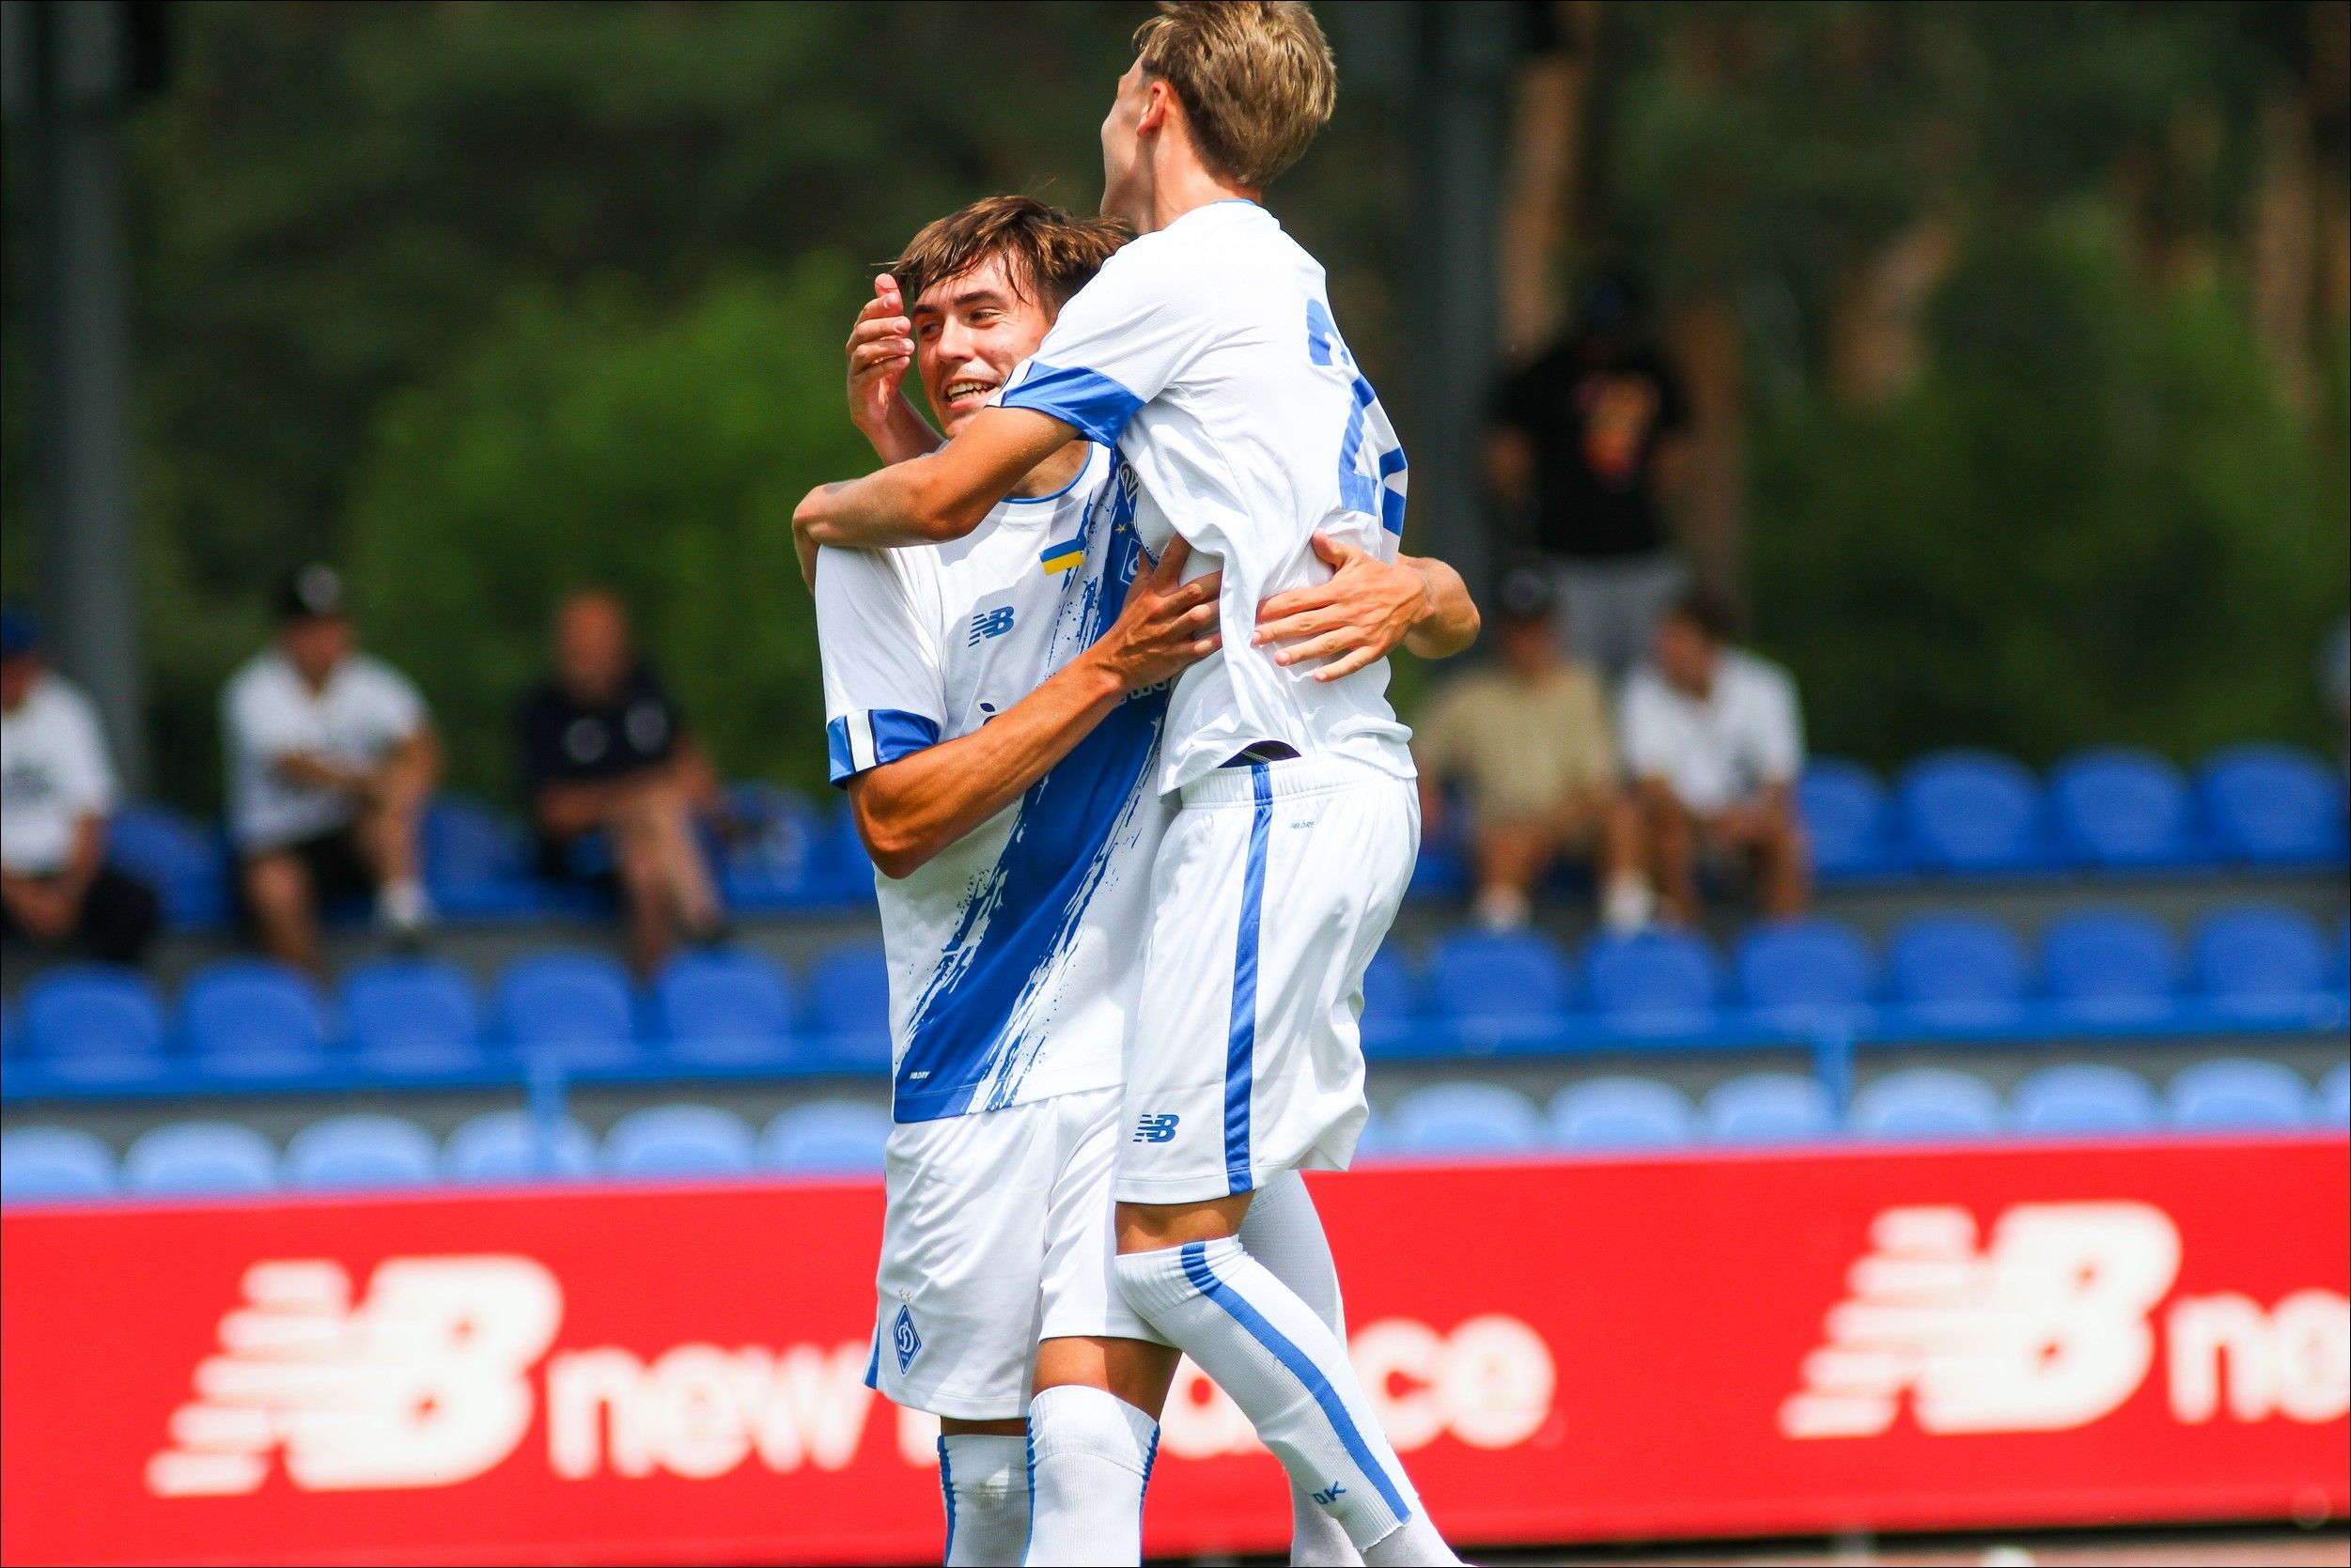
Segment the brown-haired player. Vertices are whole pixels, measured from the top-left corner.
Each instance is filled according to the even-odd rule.
[[[1385,701],[1387,643],[1328,628],[1329,612],[1293,596],[1329,590],[1334,547],[1393,563],[1403,520],[1404,453],[1331,318],[1322,270],[1257,203],[1263,188],[1301,154],[1333,107],[1336,70],[1306,6],[1229,2],[1167,5],[1144,28],[1103,129],[1105,209],[1139,232],[1063,309],[1035,357],[940,450],[807,497],[795,522],[821,544],[870,547],[961,540],[1039,462],[1081,436],[1115,448],[1133,477],[1133,527],[1143,544],[1216,574],[1222,645],[1177,675],[1165,722],[1156,785],[1176,803],[1151,873],[1141,989],[1129,1045],[1116,1178],[1120,1291],[1129,1308],[1202,1365],[1250,1417],[1261,1436],[1372,1564],[1456,1561],[1423,1510],[1330,1323],[1262,1264],[1238,1234],[1254,1196],[1294,1170],[1346,1167],[1366,1114],[1358,1027],[1363,971],[1394,916],[1417,849],[1418,815],[1408,735]],[[1145,1424],[1102,1420],[1086,1448],[1036,1456],[1034,1501],[1040,1531],[1050,1512],[1078,1517],[1147,1451]],[[1403,613],[1416,651],[1451,652],[1475,635],[1475,612],[1424,563],[1428,598]],[[1083,1389],[1069,1403],[1119,1402]]]

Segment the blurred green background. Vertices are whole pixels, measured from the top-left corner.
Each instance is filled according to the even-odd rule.
[[[869,271],[925,221],[977,194],[1014,188],[1089,210],[1099,193],[1096,126],[1144,8],[1128,4],[512,4],[176,6],[173,83],[131,119],[140,577],[157,794],[195,808],[218,801],[217,686],[266,637],[265,586],[298,559],[348,567],[368,644],[419,680],[449,737],[454,784],[512,799],[508,705],[539,666],[545,610],[567,585],[613,582],[727,773],[815,784],[824,770],[816,651],[786,521],[806,486],[871,465],[843,416],[840,346]],[[1681,520],[1693,556],[1751,605],[1759,644],[1795,668],[1817,749],[1891,765],[1935,744],[1994,744],[2038,761],[2089,741],[2142,742],[2185,759],[2239,737],[2332,744],[2312,666],[2351,577],[2344,26],[2342,5],[1569,5],[1549,8],[1556,53],[1515,88],[1512,157],[1541,170],[1539,244],[1514,254],[1535,306],[1503,310],[1505,348],[1522,353],[1580,271],[1619,262],[1650,278],[1667,337],[1706,392],[1709,479]],[[1394,105],[1352,77],[1345,3],[1323,6],[1347,84],[1337,122],[1270,204],[1331,270],[1337,312],[1411,444],[1416,411],[1399,345],[1428,304],[1410,297],[1411,188]],[[0,480],[8,593],[25,596],[40,570],[29,489],[23,168],[7,157]]]

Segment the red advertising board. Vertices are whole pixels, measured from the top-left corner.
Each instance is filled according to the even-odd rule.
[[[2279,1139],[1765,1154],[1368,1170],[1315,1184],[1344,1270],[1354,1357],[1439,1525],[1466,1545],[1582,1538],[2272,1516],[2351,1508],[2347,1149],[2340,1139]],[[864,1389],[880,1198],[872,1186],[748,1184],[12,1210],[0,1219],[0,1556],[15,1562],[899,1561],[935,1560],[942,1534],[930,1428]],[[1166,1420],[1145,1529],[1153,1553],[1277,1550],[1288,1529],[1281,1477],[1229,1403],[1189,1371]]]

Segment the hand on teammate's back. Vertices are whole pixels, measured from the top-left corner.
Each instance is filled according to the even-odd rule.
[[[1330,682],[1371,664],[1403,644],[1428,607],[1430,594],[1425,578],[1408,564],[1386,562],[1362,550],[1316,531],[1310,539],[1315,554],[1333,571],[1326,582],[1274,595],[1261,603],[1253,646],[1287,643],[1272,654],[1276,663],[1288,666],[1312,658],[1331,661],[1313,673],[1317,681]]]
[[[1134,576],[1119,618],[1097,644],[1095,652],[1130,691],[1169,679],[1220,647],[1217,598],[1222,573],[1212,572],[1186,583],[1179,579],[1191,551],[1179,536],[1171,540],[1154,569]]]

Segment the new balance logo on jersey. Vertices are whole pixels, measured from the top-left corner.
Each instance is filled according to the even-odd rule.
[[[1340,1483],[1335,1482],[1326,1489],[1316,1491],[1312,1494],[1313,1498],[1318,1505],[1330,1506],[1339,1496],[1346,1495],[1347,1489]]]
[[[1171,1141],[1176,1134],[1180,1119],[1178,1114],[1166,1113],[1162,1114],[1145,1114],[1140,1118],[1133,1141],[1153,1143],[1163,1143]]]
[[[893,1343],[902,1374],[906,1372],[922,1348],[922,1341],[913,1325],[909,1308],[902,1305],[893,1326]]]
[[[984,640],[1000,636],[1012,629],[1015,619],[1015,607],[1002,606],[976,613],[971,621],[967,646],[974,646]]]

